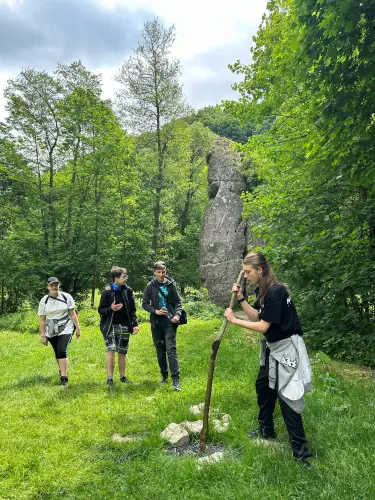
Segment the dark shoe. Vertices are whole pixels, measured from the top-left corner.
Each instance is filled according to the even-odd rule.
[[[68,377],[64,376],[60,376],[60,384],[58,384],[62,387],[67,387],[68,385]]]
[[[179,379],[177,378],[173,378],[172,381],[173,390],[176,391],[180,392],[181,390],[180,384],[179,383]]]
[[[164,385],[168,382],[168,377],[163,377],[159,384],[159,385],[163,386]]]
[[[132,383],[132,381],[124,376],[121,376],[120,379],[121,382],[124,383]]]
[[[107,387],[109,387],[113,386],[114,382],[112,377],[108,377],[106,383]]]
[[[247,437],[254,439],[260,439],[258,438],[265,439],[274,439],[276,438],[276,434],[274,433],[270,434],[266,434],[262,428],[258,427],[258,428],[254,430],[247,433],[246,434]]]

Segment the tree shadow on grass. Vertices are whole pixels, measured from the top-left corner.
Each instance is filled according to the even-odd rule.
[[[36,374],[28,376],[23,376],[19,379],[15,381],[12,381],[11,386],[12,384],[12,390],[17,389],[26,389],[38,385],[52,385],[56,379],[56,376],[46,376],[39,374]]]

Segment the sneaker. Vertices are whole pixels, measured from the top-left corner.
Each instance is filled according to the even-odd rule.
[[[179,383],[179,379],[177,378],[173,378],[172,381],[173,390],[176,391],[180,392],[181,390],[180,384]]]
[[[108,377],[106,383],[106,384],[108,387],[113,386],[113,384],[114,382],[112,377]]]
[[[132,383],[132,381],[124,376],[121,376],[120,379],[121,382],[124,383]]]
[[[60,376],[60,384],[58,384],[62,387],[67,387],[68,385],[68,377],[64,376]]]
[[[159,384],[159,385],[163,386],[164,385],[168,382],[168,377],[163,377]]]
[[[247,437],[254,439],[274,439],[276,438],[276,434],[274,432],[271,434],[265,434],[265,432],[259,426],[258,428],[254,430],[247,433],[246,434]]]

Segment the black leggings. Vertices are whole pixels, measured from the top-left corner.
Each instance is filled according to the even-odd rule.
[[[54,350],[55,355],[56,359],[64,359],[68,357],[67,355],[67,351],[68,345],[71,339],[72,335],[66,334],[62,334],[64,335],[59,335],[54,337],[48,338],[48,339]]]

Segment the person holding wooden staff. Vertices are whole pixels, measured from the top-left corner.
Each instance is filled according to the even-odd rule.
[[[232,309],[227,308],[224,314],[229,322],[250,330],[264,334],[261,344],[260,369],[256,382],[256,389],[259,409],[258,428],[247,434],[253,438],[275,439],[275,434],[273,416],[276,400],[278,399],[285,424],[289,435],[294,458],[304,464],[309,465],[306,459],[314,455],[308,448],[301,414],[304,404],[304,393],[312,390],[311,377],[311,370],[305,345],[302,336],[302,331],[296,310],[286,286],[278,280],[269,264],[263,255],[257,252],[248,254],[243,261],[244,276],[252,285],[256,286],[255,292],[256,296],[254,307],[250,306],[244,297],[240,285],[234,284],[231,290],[237,294],[237,299],[250,321],[238,319],[234,315]]]

